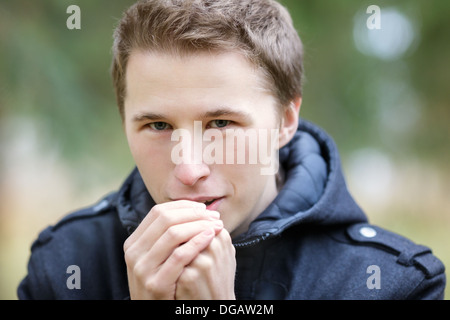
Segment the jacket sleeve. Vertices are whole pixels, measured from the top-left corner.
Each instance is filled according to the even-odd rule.
[[[18,299],[23,300],[44,300],[55,299],[48,281],[46,281],[47,274],[43,260],[40,250],[34,250],[29,260],[28,265],[28,273],[18,286],[17,293]]]
[[[412,300],[444,300],[444,293],[446,282],[446,277],[444,273],[441,274],[430,279],[424,279],[410,294],[407,299]]]
[[[436,300],[440,300],[444,299],[444,296],[446,284],[445,265],[436,257],[430,252],[430,253],[418,256],[414,258],[414,264],[421,269],[425,276],[423,280],[418,285],[408,296],[407,299]]]

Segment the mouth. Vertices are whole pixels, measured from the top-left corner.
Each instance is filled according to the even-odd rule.
[[[218,211],[219,206],[222,201],[225,198],[223,197],[219,198],[217,198],[209,200],[204,202],[206,206],[206,209],[209,210],[214,211]]]
[[[192,199],[186,198],[181,198],[176,200],[188,200],[197,202],[205,204],[207,210],[216,211],[219,205],[222,201],[225,198],[223,197],[218,197],[214,198],[210,197],[203,197],[199,198],[190,198]]]
[[[216,199],[212,199],[212,200],[201,202],[203,203],[207,206],[211,205],[215,200],[218,200]]]

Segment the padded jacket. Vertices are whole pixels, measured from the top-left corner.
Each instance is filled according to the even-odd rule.
[[[248,231],[232,240],[236,250],[237,268],[235,282],[235,291],[237,299],[443,299],[446,279],[444,266],[428,247],[416,244],[402,236],[369,223],[366,216],[350,195],[343,176],[338,152],[333,140],[321,129],[312,123],[302,120],[292,141],[280,150],[280,165],[284,174],[284,184],[276,198],[250,225]],[[27,275],[20,284],[17,291],[19,299],[128,299],[129,295],[123,249],[123,242],[136,228],[154,204],[137,169],[134,169],[119,190],[110,194],[92,206],[69,214],[56,224],[42,231],[32,245]]]

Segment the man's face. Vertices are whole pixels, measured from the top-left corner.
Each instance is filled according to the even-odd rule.
[[[184,199],[206,203],[208,209],[220,212],[225,228],[234,236],[245,231],[250,223],[275,197],[277,192],[274,174],[262,174],[262,168],[268,168],[267,161],[263,164],[260,157],[256,162],[249,159],[251,151],[263,152],[266,156],[276,154],[279,143],[270,144],[270,138],[281,128],[275,99],[264,87],[261,74],[240,54],[231,52],[216,54],[198,54],[181,57],[161,53],[133,51],[128,62],[126,78],[127,94],[125,101],[125,130],[132,155],[150,194],[156,203],[160,203]],[[258,139],[244,144],[237,143],[238,138],[247,135]],[[211,155],[215,161],[205,160],[205,155]],[[236,160],[241,156],[246,157],[244,162]],[[236,139],[229,138],[234,133]]]

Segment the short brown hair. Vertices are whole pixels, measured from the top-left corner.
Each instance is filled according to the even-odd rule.
[[[287,106],[294,99],[301,96],[303,68],[302,64],[303,50],[301,41],[294,27],[288,11],[280,4],[272,0],[143,0],[132,5],[124,14],[114,32],[113,57],[111,70],[118,106],[123,120],[124,118],[124,102],[126,94],[126,83],[125,79],[127,62],[132,51],[137,49],[180,54],[190,54],[202,51],[219,51],[237,50],[243,53],[252,63],[263,71],[271,86],[271,90],[281,107]]]

